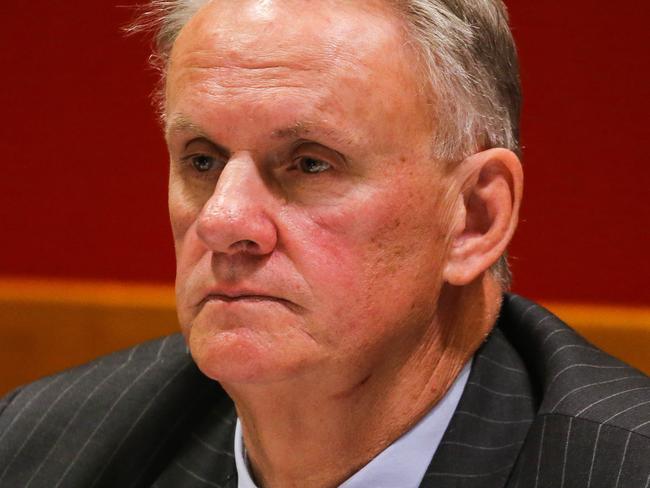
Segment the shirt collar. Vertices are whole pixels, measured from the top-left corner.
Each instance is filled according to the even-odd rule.
[[[340,485],[339,488],[392,488],[396,486],[407,488],[415,488],[419,486],[457,406],[468,379],[472,361],[470,360],[464,367],[450,388],[443,397],[421,420],[351,477]],[[238,488],[257,488],[251,477],[245,451],[240,420],[237,419],[235,432],[234,447],[235,460],[238,477]]]

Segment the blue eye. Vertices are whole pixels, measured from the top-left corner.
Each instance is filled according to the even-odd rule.
[[[204,155],[191,156],[190,161],[192,165],[197,171],[202,172],[206,172],[210,170],[214,167],[215,161],[212,157]]]
[[[331,165],[323,161],[313,158],[308,157],[300,158],[298,165],[301,171],[308,174],[315,174],[323,172],[329,170],[331,167]]]

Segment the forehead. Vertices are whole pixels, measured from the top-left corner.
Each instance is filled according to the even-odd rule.
[[[341,59],[348,57],[358,59],[404,42],[401,22],[396,13],[385,0],[212,0],[202,7],[182,29],[172,52],[172,61],[180,55],[178,45],[182,45],[185,51],[190,50],[208,55],[220,54],[226,60],[242,64],[254,64],[283,59],[287,61],[308,60],[325,62],[334,57]]]
[[[425,91],[426,83],[419,83],[417,55],[407,35],[404,22],[388,0],[213,0],[202,7],[181,31],[172,49],[168,74],[178,71],[177,67],[209,70],[223,81],[225,87],[250,84],[254,86],[257,79],[263,80],[259,88],[266,88],[270,80],[291,77],[294,82],[326,83],[336,78],[361,80],[379,86],[382,79],[390,78],[390,84],[408,86],[417,78],[418,91]]]
[[[409,45],[402,19],[395,13],[387,0],[368,1],[346,0],[213,0],[204,6],[183,28],[174,45],[167,74],[166,99],[167,123],[178,115],[191,113],[192,118],[203,117],[199,124],[242,135],[233,122],[242,122],[242,114],[248,114],[255,123],[244,128],[252,138],[271,124],[276,129],[302,123],[339,128],[359,141],[376,141],[373,150],[382,151],[393,145],[401,133],[408,133],[409,129],[431,129],[428,91],[418,76],[416,51]]]

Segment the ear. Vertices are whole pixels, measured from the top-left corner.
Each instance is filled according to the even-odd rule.
[[[449,252],[443,274],[445,281],[456,286],[468,285],[493,265],[505,251],[511,239],[517,224],[523,188],[523,173],[520,161],[514,153],[506,149],[498,148],[488,150],[472,155],[461,163],[455,170],[461,192],[452,204],[451,215],[453,222]]]

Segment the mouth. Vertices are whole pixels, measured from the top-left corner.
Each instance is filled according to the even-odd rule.
[[[216,294],[208,294],[203,300],[203,302],[216,301],[233,302],[244,301],[257,302],[268,301],[283,302],[286,301],[275,297],[263,295],[247,294],[236,295]]]
[[[203,298],[199,304],[200,308],[209,302],[235,303],[245,303],[258,304],[269,303],[277,303],[295,311],[299,310],[301,307],[290,301],[285,299],[273,296],[260,294],[248,293],[227,294],[223,293],[210,293]]]

